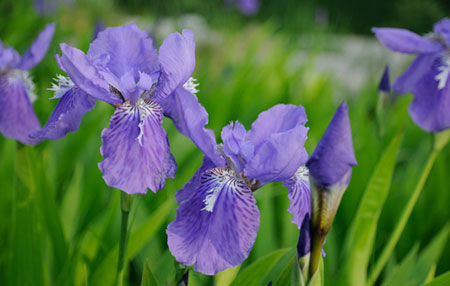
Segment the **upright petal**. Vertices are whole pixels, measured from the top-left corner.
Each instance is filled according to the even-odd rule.
[[[398,77],[394,83],[393,86],[394,91],[403,94],[411,91],[418,81],[426,74],[430,71],[433,64],[439,56],[436,54],[422,54],[424,55],[419,55],[403,73],[403,74]]]
[[[22,56],[21,60],[17,68],[27,70],[32,68],[41,61],[47,52],[49,46],[54,34],[55,28],[55,24],[54,23],[46,25],[46,26],[29,48]]]
[[[260,146],[255,149],[255,154],[251,161],[247,164],[244,170],[244,173],[247,178],[258,179],[261,185],[271,182],[286,181],[294,175],[299,166],[305,163],[308,157],[304,144],[307,138],[307,134],[308,128],[300,125],[287,131],[270,135],[268,139],[263,142]]]
[[[3,47],[1,41],[0,42],[0,73],[3,70],[17,66],[21,59],[19,54],[16,50],[11,47]]]
[[[372,28],[372,32],[374,32],[379,41],[386,47],[391,50],[396,52],[414,54],[418,54],[433,53],[441,51],[444,47],[439,43],[431,41],[416,34],[410,31],[405,29],[393,28]]]
[[[116,77],[118,78],[130,71],[137,81],[138,71],[150,74],[158,69],[158,65],[157,52],[153,45],[153,40],[147,35],[145,31],[140,30],[136,24],[131,24],[117,27],[109,27],[98,33],[97,37],[91,44],[88,53],[88,57],[94,61],[100,58],[104,58],[109,59],[104,62],[104,67]]]
[[[252,125],[251,129],[247,134],[246,139],[255,146],[255,153],[253,158],[246,166],[244,172],[248,178],[257,179],[262,183],[278,181],[285,181],[291,178],[301,164],[306,163],[307,155],[304,145],[308,128],[303,126],[307,121],[306,115],[303,107],[291,105],[279,104],[261,113]]]
[[[449,78],[450,70],[450,66],[440,63],[441,64],[433,65],[432,69],[418,81],[411,91],[414,95],[414,99],[409,107],[409,112],[414,122],[421,128],[429,132],[439,132],[444,130],[450,128],[450,82]],[[442,74],[442,78],[438,77]]]
[[[34,138],[56,140],[62,138],[68,133],[78,130],[83,115],[94,107],[96,103],[96,99],[92,97],[77,87],[72,87],[63,94],[45,126],[41,130],[30,133],[30,137]]]
[[[205,128],[205,125],[208,124],[208,113],[198,101],[197,97],[182,87],[180,87],[168,97],[162,100],[158,101],[161,105],[166,116],[172,119],[177,130],[184,135],[192,140],[197,147],[217,166],[221,166],[225,165],[225,161],[217,152],[217,143],[213,131]]]
[[[167,135],[161,125],[163,116],[161,107],[156,103],[150,100],[141,101],[135,106],[126,102],[118,107],[111,118],[110,127],[103,130],[102,135],[103,146],[101,148],[101,153],[104,157],[103,161],[99,163],[99,167],[103,174],[103,177],[107,185],[117,188],[129,194],[140,193],[145,194],[149,187],[154,193],[164,187],[166,178],[173,178],[176,170],[176,163],[170,151]]]
[[[64,69],[76,86],[95,98],[111,104],[117,104],[123,102],[118,96],[114,95],[109,92],[110,88],[108,84],[99,74],[97,70],[88,60],[85,54],[81,51],[75,48],[69,46],[63,43],[60,47],[63,55],[59,58],[58,62]]]
[[[314,181],[319,188],[332,186],[340,182],[341,180],[346,178],[353,166],[357,164],[354,153],[351,130],[348,115],[348,106],[344,101],[339,107],[316,148],[306,164],[310,173],[310,177],[314,178]]]
[[[447,45],[450,46],[450,20],[449,18],[445,18],[440,21],[434,24],[433,29],[434,32],[440,34],[444,39]]]
[[[252,159],[254,155],[254,148],[253,144],[245,140],[247,133],[244,126],[240,122],[236,121],[235,123],[231,123],[223,128],[221,134],[222,139],[223,143],[223,150],[226,155],[233,160],[236,168],[241,172],[244,170],[244,165],[248,163]]]
[[[30,99],[32,91],[28,85],[29,84],[20,77],[10,73],[0,77],[0,131],[4,136],[18,140],[24,144],[33,145],[37,144],[40,140],[29,138],[29,132],[40,129],[40,124],[34,112]]]
[[[288,188],[288,197],[290,201],[290,205],[288,210],[293,216],[292,223],[296,224],[300,230],[304,221],[305,217],[310,214],[311,204],[311,196],[309,182],[309,174],[307,168],[301,166],[292,178],[288,180],[282,185]]]
[[[168,96],[176,89],[188,81],[188,80],[192,74],[195,67],[195,45],[193,32],[189,30],[183,30],[182,34],[174,33],[168,36],[164,41],[159,50],[159,60],[162,70],[160,82],[155,95],[160,98],[164,98]]]
[[[259,225],[259,211],[252,193],[242,180],[236,178],[234,172],[225,166],[206,171],[201,175],[200,184],[190,191],[196,193],[189,200],[183,201],[177,209],[176,220],[168,225],[167,232],[169,249],[178,261],[186,265],[194,265],[194,270],[209,275],[213,275],[225,269],[241,264],[247,257],[255,241]]]
[[[299,106],[283,104],[279,104],[261,113],[260,113],[258,117],[254,122],[251,129],[247,135],[247,140],[251,142],[256,148],[272,134],[281,133],[285,132],[294,128],[297,126],[304,126],[307,121],[306,113],[303,107]]]

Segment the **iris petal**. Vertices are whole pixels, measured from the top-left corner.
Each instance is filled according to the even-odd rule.
[[[19,64],[17,68],[25,70],[31,69],[41,61],[47,52],[55,30],[55,23],[46,25],[44,29],[38,36],[27,51],[23,55]]]
[[[110,127],[103,130],[102,135],[103,146],[101,148],[101,153],[104,157],[103,161],[99,163],[99,167],[103,174],[103,177],[107,185],[120,189],[130,194],[139,193],[145,194],[149,187],[154,193],[164,187],[166,178],[173,178],[176,170],[176,163],[170,151],[167,134],[161,125],[163,116],[161,107],[156,103],[149,100],[138,102],[136,106],[127,102],[118,107],[111,118]]]
[[[372,28],[372,32],[374,32],[379,41],[386,47],[391,50],[396,52],[413,54],[417,54],[434,53],[443,50],[443,46],[439,43],[433,42],[414,33],[410,31],[405,29],[393,28]]]
[[[220,271],[242,263],[248,255],[255,241],[259,225],[259,211],[252,193],[242,180],[237,179],[233,171],[226,167],[221,167],[205,171],[201,176],[197,176],[195,181],[190,185],[191,191],[195,193],[190,199],[183,201],[177,209],[176,220],[168,226],[167,231],[169,249],[178,261],[187,265],[194,265],[194,270],[209,275],[213,275]]]

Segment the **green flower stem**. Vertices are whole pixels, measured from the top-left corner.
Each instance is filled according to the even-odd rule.
[[[132,204],[132,196],[126,193],[121,191],[121,211],[122,215],[121,222],[121,229],[119,245],[118,264],[116,277],[117,285],[122,285],[123,279],[123,272],[125,259],[126,255],[126,251],[128,235],[128,219]]]
[[[367,285],[373,285],[376,281],[391,255],[405,227],[423,188],[438,154],[447,143],[449,139],[450,130],[435,134],[435,142],[433,150],[430,154],[424,169],[423,170],[419,180],[401,216],[399,221],[396,226],[374,267],[370,274]]]

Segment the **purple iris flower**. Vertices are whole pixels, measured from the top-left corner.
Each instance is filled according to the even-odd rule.
[[[260,5],[259,0],[225,0],[225,3],[229,5],[236,5],[238,9],[242,14],[247,15],[252,15],[256,14],[259,10]]]
[[[6,137],[13,138],[24,144],[33,145],[37,144],[41,140],[29,138],[29,132],[40,129],[40,123],[33,110],[32,103],[36,98],[34,91],[34,84],[30,77],[28,70],[32,68],[42,60],[48,49],[54,33],[55,28],[55,24],[48,24],[24,54],[21,57],[18,52],[11,47],[5,46],[0,42],[0,132]]]
[[[303,106],[285,105],[279,104],[260,114],[248,132],[240,122],[231,123],[223,128],[221,135],[223,143],[217,147],[219,157],[205,153],[202,165],[187,184],[176,193],[176,200],[181,203],[177,210],[176,220],[168,226],[167,231],[169,248],[176,260],[186,265],[194,265],[194,270],[210,275],[242,263],[247,257],[255,241],[259,225],[259,211],[252,192],[270,182],[285,182],[285,186],[289,189],[290,206],[289,211],[294,215],[293,222],[300,227],[305,215],[309,212],[309,187],[307,170],[301,165],[306,162],[308,156],[304,146],[308,130],[305,126],[307,119]],[[213,137],[205,139],[204,143],[215,144]]]
[[[378,88],[379,91],[385,93],[389,93],[391,89],[390,79],[389,72],[389,68],[390,67],[386,66],[380,81]]]
[[[343,194],[350,181],[352,172],[352,167],[357,164],[354,152],[347,105],[344,101],[339,107],[321,139],[306,164],[309,170],[311,187],[311,208],[310,233],[301,233],[298,249],[299,254],[306,254],[308,250],[311,250],[311,266],[310,270],[312,275],[316,270],[318,265],[320,255],[325,238],[331,227]]]
[[[409,112],[414,122],[421,128],[429,132],[439,132],[444,130],[450,128],[450,28],[450,19],[446,18],[434,25],[432,33],[422,37],[408,30],[395,28],[373,28],[372,30],[380,42],[389,49],[396,52],[411,54],[417,54],[416,58],[409,67],[395,82],[393,86],[394,91],[401,93],[405,93],[410,92],[415,96],[409,108]]]
[[[195,64],[195,46],[193,32],[184,29],[182,34],[174,33],[167,37],[158,51],[154,48],[152,39],[134,24],[119,27],[105,28],[91,44],[87,54],[65,44],[61,44],[62,55],[55,56],[61,69],[67,73],[68,77],[59,76],[54,87],[55,97],[60,99],[52,115],[43,129],[32,134],[32,137],[55,140],[63,137],[69,132],[76,131],[84,114],[95,106],[96,100],[104,101],[115,107],[115,111],[110,120],[110,126],[102,131],[103,145],[100,150],[104,158],[99,166],[106,184],[130,194],[139,193],[145,194],[149,187],[154,193],[164,187],[166,177],[173,178],[176,170],[176,163],[170,151],[167,133],[161,126],[164,115],[171,118],[179,131],[193,140],[194,144],[201,145],[202,151],[208,154],[215,153],[215,146],[211,141],[209,145],[203,142],[214,135],[203,128],[208,121],[208,116],[195,95],[197,85],[191,77]]]

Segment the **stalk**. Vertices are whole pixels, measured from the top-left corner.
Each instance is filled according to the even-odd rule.
[[[450,138],[450,130],[435,134],[435,141],[433,149],[429,156],[416,187],[410,197],[398,223],[397,224],[386,245],[371,272],[368,281],[368,285],[373,285],[376,281],[387,262],[391,254],[399,240],[402,233],[418,199],[424,186],[438,154],[448,142]]]
[[[117,285],[122,285],[123,281],[123,272],[125,259],[126,255],[126,251],[128,236],[128,224],[129,214],[131,209],[132,203],[132,196],[126,193],[121,191],[121,212],[122,216],[121,217],[121,228],[119,246],[118,262],[116,278]]]

